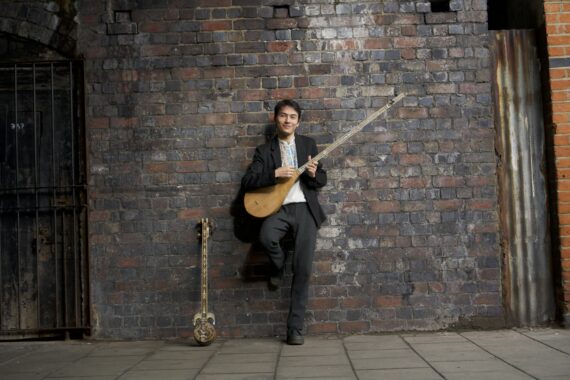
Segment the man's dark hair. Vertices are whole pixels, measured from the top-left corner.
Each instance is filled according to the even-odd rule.
[[[274,118],[277,118],[277,115],[280,113],[281,109],[287,106],[292,107],[297,112],[299,120],[301,119],[301,108],[298,103],[293,100],[287,99],[285,99],[280,101],[275,105],[274,112]]]

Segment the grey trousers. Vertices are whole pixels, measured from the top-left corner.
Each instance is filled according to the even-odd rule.
[[[316,242],[317,227],[306,203],[293,203],[282,206],[278,212],[265,220],[261,227],[259,240],[277,270],[283,270],[286,258],[280,240],[291,230],[294,241],[294,253],[292,261],[292,271],[291,298],[287,324],[288,332],[295,329],[303,333],[304,323],[304,317],[308,300],[308,291]]]

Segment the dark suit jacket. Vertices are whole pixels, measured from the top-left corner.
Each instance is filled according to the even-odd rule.
[[[275,170],[282,166],[281,155],[279,145],[278,138],[274,137],[269,142],[257,147],[252,162],[248,168],[242,180],[242,188],[247,191],[276,184]],[[301,188],[307,201],[309,209],[318,227],[323,223],[326,217],[318,201],[317,190],[327,184],[327,176],[326,171],[322,169],[322,163],[319,162],[315,179],[310,177],[306,171],[300,176]],[[307,162],[309,154],[313,158],[319,153],[314,139],[301,135],[295,134],[295,142],[299,167]]]

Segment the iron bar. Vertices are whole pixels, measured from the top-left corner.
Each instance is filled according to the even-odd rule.
[[[73,216],[73,232],[72,239],[74,271],[74,291],[75,321],[75,325],[79,326],[78,316],[80,315],[79,305],[80,305],[79,279],[79,270],[80,266],[77,245],[78,241],[77,236],[78,232],[77,223],[77,216],[75,208],[77,205],[76,192],[72,191],[72,201],[74,208],[72,212]],[[69,62],[69,102],[70,108],[69,108],[71,144],[71,183],[76,184],[75,159],[75,134],[74,111],[75,108],[74,103],[74,74],[73,66],[72,62]]]
[[[33,136],[34,152],[34,173],[35,201],[36,210],[35,213],[35,239],[36,269],[36,287],[37,291],[36,298],[36,324],[39,329],[41,322],[41,286],[39,286],[40,282],[39,253],[40,246],[39,233],[39,212],[38,208],[39,204],[39,193],[37,189],[39,182],[38,155],[38,145],[37,140],[38,136],[37,131],[37,121],[36,114],[37,110],[36,85],[36,65],[33,64],[33,127],[34,134]]]
[[[51,152],[52,156],[52,165],[51,169],[52,177],[52,184],[53,188],[52,193],[52,205],[55,205],[55,200],[57,197],[55,188],[56,180],[55,141],[55,111],[54,76],[53,62],[50,65],[50,79],[51,97],[50,106],[51,126],[52,148]],[[55,327],[59,327],[59,320],[60,300],[59,291],[60,287],[59,274],[59,265],[57,243],[57,211],[54,207],[53,214],[53,240],[54,242],[53,249],[55,264]]]
[[[20,265],[21,260],[20,255],[20,213],[18,212],[16,216],[16,233],[17,271],[17,278],[16,285],[17,289],[16,294],[17,294],[16,298],[18,307],[17,314],[18,312],[18,328],[21,328],[21,319],[20,278],[21,278]],[[18,126],[18,66],[14,65],[14,72],[15,95],[14,115],[15,125]],[[19,148],[18,129],[17,126],[14,130],[15,138],[15,150],[16,172],[15,180],[16,186],[18,186],[19,170]],[[18,209],[19,207],[20,200],[18,191],[16,191],[16,202]]]

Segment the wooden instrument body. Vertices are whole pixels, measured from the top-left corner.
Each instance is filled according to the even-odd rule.
[[[257,189],[247,192],[244,196],[244,206],[249,214],[255,217],[262,218],[277,212],[283,203],[289,191],[299,178],[300,174],[296,172],[293,176],[285,179],[280,179],[277,184]]]
[[[199,344],[204,346],[211,344],[215,340],[216,336],[216,331],[214,326],[215,322],[214,314],[209,312],[204,314],[201,312],[195,314],[193,319],[194,329],[193,333],[195,341]]]

